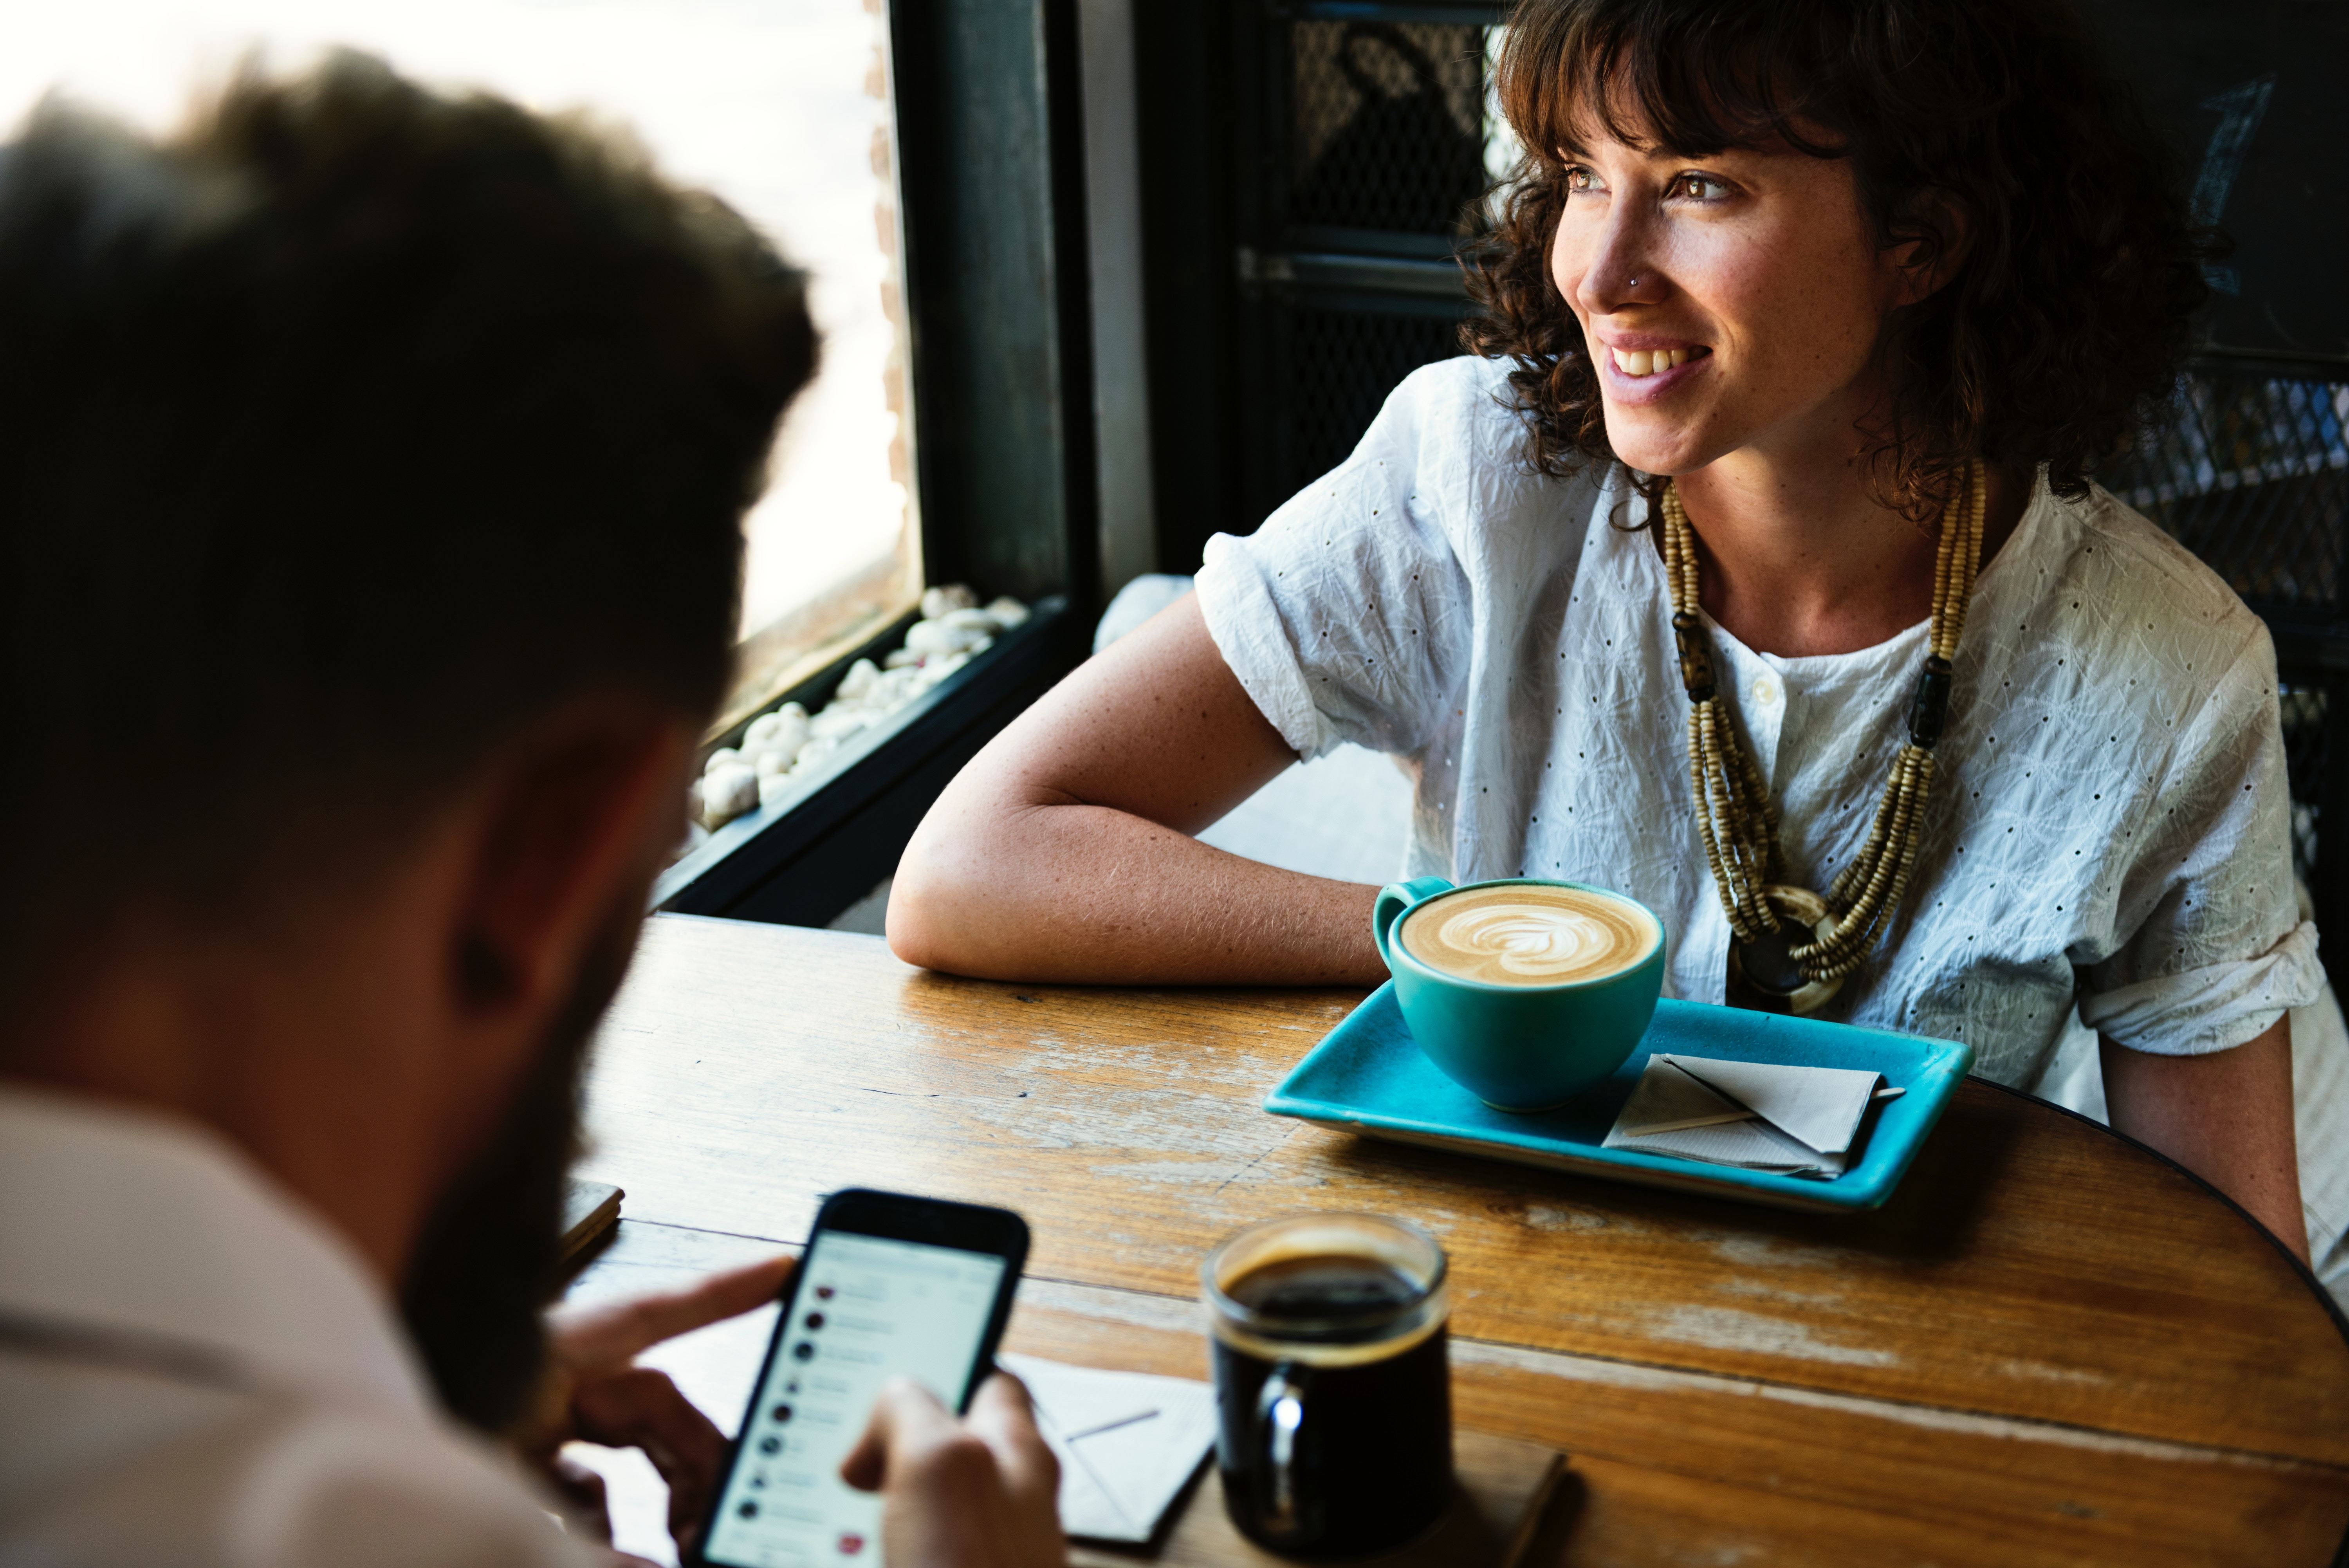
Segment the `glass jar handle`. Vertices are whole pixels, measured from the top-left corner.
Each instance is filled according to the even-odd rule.
[[[1257,1408],[1258,1438],[1268,1480],[1268,1512],[1262,1523],[1270,1534],[1293,1535],[1301,1529],[1295,1479],[1296,1448],[1302,1423],[1309,1377],[1309,1370],[1292,1362],[1280,1362],[1272,1368],[1260,1390]]]

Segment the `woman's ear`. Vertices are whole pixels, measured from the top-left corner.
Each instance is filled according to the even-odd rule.
[[[1895,270],[1894,307],[1917,304],[1948,286],[1970,253],[1973,226],[1965,205],[1954,192],[1936,188],[1916,192],[1906,203],[1894,226],[1894,240],[1888,254]]]

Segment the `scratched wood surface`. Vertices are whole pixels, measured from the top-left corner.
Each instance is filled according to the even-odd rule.
[[[1464,1428],[1454,1434],[1454,1466],[1457,1485],[1448,1513],[1431,1532],[1394,1551],[1356,1560],[1353,1568],[1519,1568],[1563,1471],[1562,1455],[1545,1446]],[[1069,1568],[1287,1568],[1289,1561],[1247,1540],[1231,1521],[1217,1471],[1208,1466],[1181,1507],[1166,1536],[1154,1549],[1071,1542]]]
[[[1354,992],[1090,991],[954,981],[898,965],[876,938],[661,916],[602,1036],[591,1082],[589,1176],[628,1189],[621,1238],[582,1284],[595,1293],[665,1282],[803,1234],[823,1192],[859,1183],[1007,1204],[1026,1213],[1036,1236],[1012,1346],[1078,1363],[1204,1376],[1193,1298],[1200,1254],[1238,1225],[1299,1208],[1405,1213],[1438,1233],[1454,1260],[1456,1397],[1462,1424],[1550,1444],[1572,1456],[1568,1493],[1529,1563],[2325,1563],[2349,1530],[2349,1344],[2303,1274],[2251,1223],[2186,1175],[2096,1127],[1991,1085],[1966,1085],[1888,1208],[1863,1217],[1797,1215],[1381,1144],[1262,1115],[1262,1096],[1358,1000]]]

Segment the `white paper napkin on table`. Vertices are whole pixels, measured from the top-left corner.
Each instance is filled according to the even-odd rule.
[[[1660,1053],[1653,1056],[1601,1147],[1661,1153],[1713,1164],[1830,1179],[1843,1173],[1855,1137],[1882,1076],[1875,1072],[1698,1058]],[[1678,1128],[1670,1125],[1743,1111],[1754,1113],[1747,1119]]]
[[[1018,1355],[1003,1355],[998,1361],[1027,1385],[1035,1402],[1040,1428],[1061,1467],[1059,1511],[1065,1533],[1112,1542],[1146,1543],[1213,1444],[1217,1418],[1212,1386],[1205,1383],[1157,1376],[1077,1367]]]

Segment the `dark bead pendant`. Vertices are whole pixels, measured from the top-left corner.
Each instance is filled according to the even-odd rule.
[[[1736,961],[1747,983],[1767,995],[1789,998],[1810,982],[1792,958],[1791,950],[1798,937],[1810,940],[1810,933],[1784,924],[1778,931],[1759,933],[1756,940],[1751,942],[1733,940]]]
[[[1774,883],[1762,890],[1781,926],[1776,932],[1760,932],[1752,942],[1731,937],[1724,999],[1732,1005],[1777,1013],[1808,1014],[1824,1005],[1841,989],[1841,977],[1816,981],[1805,975],[1792,957],[1792,947],[1827,937],[1834,929],[1834,919],[1824,898],[1810,889]]]

